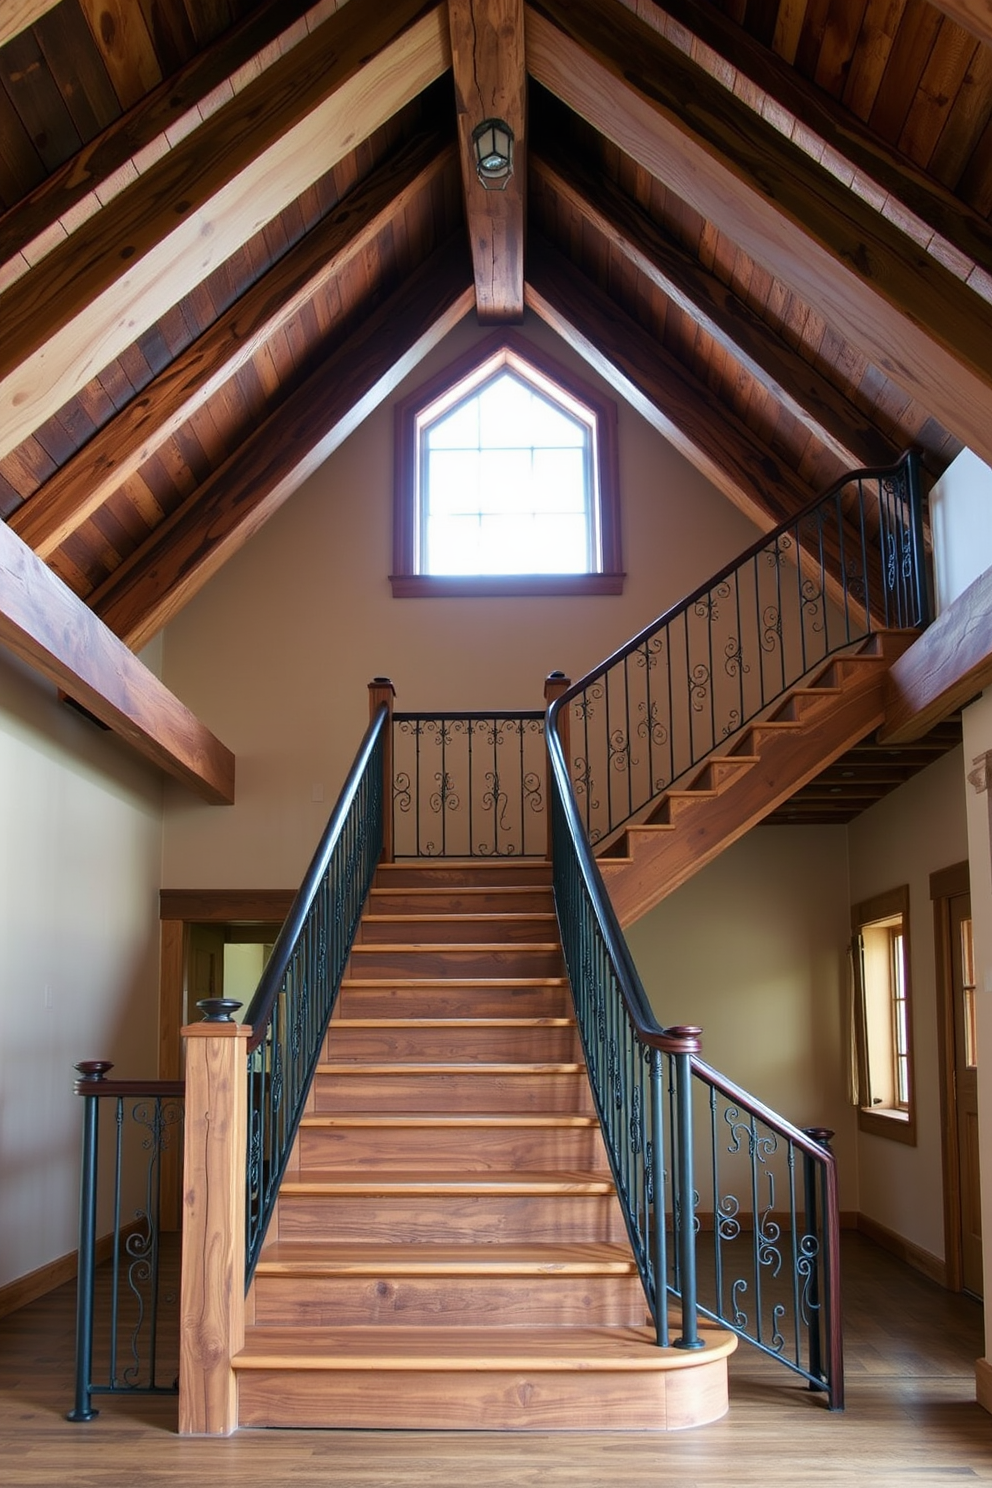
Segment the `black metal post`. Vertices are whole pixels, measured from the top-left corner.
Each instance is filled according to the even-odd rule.
[[[689,1350],[703,1348],[706,1344],[698,1335],[693,1137],[692,1126],[690,1054],[678,1053],[673,1056],[676,1077],[677,1193],[679,1208],[678,1246],[680,1258],[682,1333],[675,1341],[674,1347]],[[701,1030],[695,1028],[678,1027],[667,1030],[671,1034],[679,1037],[698,1036]]]
[[[811,1154],[804,1153],[805,1234],[814,1241],[814,1248],[809,1258],[810,1270],[808,1293],[808,1309],[809,1373],[814,1377],[809,1384],[810,1390],[821,1391],[828,1388],[823,1369],[823,1357],[819,1274],[821,1262],[817,1196],[817,1175],[818,1165]],[[829,1142],[834,1132],[825,1128],[803,1128],[806,1135],[828,1150]]]
[[[74,1409],[66,1415],[68,1420],[78,1422],[89,1421],[99,1413],[91,1405],[96,1227],[99,1100],[95,1095],[85,1095],[84,1102],[81,1163],[77,1289],[75,1398]],[[74,1066],[80,1075],[79,1084],[98,1083],[113,1066],[107,1061],[84,1061]]]
[[[663,1056],[660,1050],[651,1049],[651,1173],[654,1227],[653,1240],[653,1258],[655,1277],[655,1319],[658,1347],[667,1347],[669,1340],[667,1294],[667,1247],[664,1175],[663,1082]]]

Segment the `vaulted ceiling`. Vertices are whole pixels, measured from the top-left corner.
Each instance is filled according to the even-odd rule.
[[[992,464],[992,13],[986,0],[595,0],[26,0],[0,7],[0,573],[0,636],[32,659],[62,653],[48,672],[92,704],[107,693],[69,652],[64,632],[96,618],[133,650],[149,640],[472,305],[485,323],[519,321],[526,306],[549,323],[759,525],[769,528],[853,467],[887,463],[915,444],[933,481],[965,444]],[[469,161],[471,129],[489,114],[507,119],[516,134],[515,172],[505,193],[484,192]],[[46,571],[61,580],[59,633],[29,636],[10,589],[48,594]]]

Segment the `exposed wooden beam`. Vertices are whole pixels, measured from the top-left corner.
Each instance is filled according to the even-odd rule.
[[[270,0],[203,51],[196,54],[182,70],[148,94],[44,180],[36,189],[0,217],[0,265],[16,256],[117,173],[140,174],[140,154],[159,141],[163,152],[170,148],[165,132],[203,105],[217,88],[236,85],[239,71],[257,58],[258,66],[271,65],[280,38],[313,4],[313,0]],[[7,18],[7,10],[0,4],[0,17]]]
[[[5,0],[0,9],[0,47],[5,45],[23,31],[40,19],[58,4],[60,0]]]
[[[613,182],[557,155],[531,154],[531,170],[710,336],[766,390],[839,458],[846,468],[894,464],[901,452],[844,394],[779,336],[738,297],[647,216]]]
[[[708,0],[664,0],[659,7],[761,92],[779,109],[792,117],[927,227],[974,262],[985,265],[992,261],[992,225],[935,179],[886,142],[826,92],[811,85],[807,79]],[[992,15],[992,0],[984,1]]]
[[[38,555],[48,559],[114,492],[281,328],[313,294],[356,260],[393,217],[401,217],[409,203],[453,164],[454,147],[434,135],[413,141],[366,179],[182,354],[174,361],[9,518],[9,524]]]
[[[791,288],[888,375],[986,460],[992,462],[992,308],[837,180],[615,0],[527,0],[528,67],[532,75]]]
[[[933,0],[935,7],[984,42],[992,44],[992,0]]]
[[[795,514],[813,499],[815,493],[727,410],[713,393],[555,249],[532,232],[528,252],[526,303],[761,529],[765,531]]]
[[[526,74],[524,48],[524,0],[447,0],[464,193],[475,280],[478,319],[483,323],[519,322],[523,316],[525,183],[526,179]],[[514,136],[514,171],[504,191],[486,191],[477,177],[472,141],[474,127],[492,116],[509,124]]]
[[[222,565],[307,478],[472,307],[470,266],[463,245],[452,243],[437,252],[389,299],[265,422],[89,599],[97,614],[132,647],[140,647],[162,628]]]
[[[424,0],[397,0],[385,9],[347,5],[207,121],[7,291],[0,303],[5,332],[0,348],[0,457],[18,444],[175,302],[334,164],[448,68],[450,51],[444,7]]]
[[[130,743],[140,754],[215,804],[232,804],[234,796],[235,757],[212,734],[4,523],[0,523],[0,643],[66,692],[104,724]]]
[[[878,736],[881,743],[897,744],[917,740],[992,683],[992,569],[977,579],[944,611],[892,667],[886,681],[886,717]]]

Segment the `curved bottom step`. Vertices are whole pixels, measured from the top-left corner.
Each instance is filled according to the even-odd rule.
[[[635,1328],[570,1328],[552,1332],[518,1328],[471,1330],[427,1329],[303,1329],[255,1328],[234,1363],[239,1377],[239,1423],[246,1427],[281,1426],[319,1428],[431,1430],[678,1430],[710,1423],[725,1414],[728,1405],[727,1360],[738,1343],[734,1335],[709,1326],[700,1332],[706,1346],[696,1351],[656,1348],[651,1330]]]

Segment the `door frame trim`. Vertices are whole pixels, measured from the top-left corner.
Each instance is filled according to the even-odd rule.
[[[960,1139],[956,1102],[954,1098],[955,1064],[955,1041],[950,922],[950,899],[970,891],[969,864],[966,860],[929,875],[930,897],[933,904],[938,1065],[940,1098],[946,1285],[952,1291],[963,1290],[963,1265],[960,1202]]]

